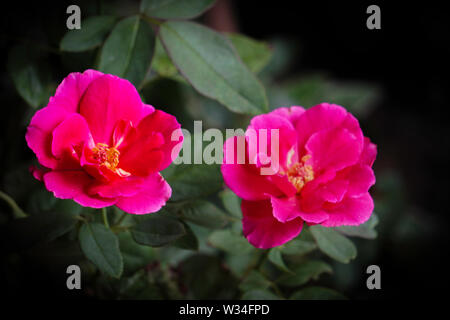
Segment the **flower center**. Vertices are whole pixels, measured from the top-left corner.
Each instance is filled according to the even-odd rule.
[[[102,143],[97,143],[97,145],[92,149],[93,153],[93,157],[100,165],[104,165],[105,166],[112,171],[115,171],[119,163],[119,158],[120,152],[114,147],[110,147],[106,144]]]
[[[289,169],[287,173],[288,179],[294,186],[297,190],[297,193],[299,193],[306,183],[314,179],[314,174],[313,169],[311,165],[306,165],[306,161],[312,156],[306,155],[301,158],[301,161],[296,163]]]

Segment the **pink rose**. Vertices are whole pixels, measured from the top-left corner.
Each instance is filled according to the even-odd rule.
[[[56,198],[71,199],[84,206],[99,208],[114,205],[129,213],[142,214],[158,211],[171,196],[171,188],[159,173],[172,162],[172,149],[176,147],[174,154],[178,154],[182,139],[181,133],[179,141],[170,141],[173,130],[180,130],[180,126],[175,117],[143,103],[136,89],[129,81],[93,70],[88,70],[82,73],[71,73],[61,83],[46,107],[38,111],[32,119],[26,134],[26,141],[37,157],[42,169],[32,169],[34,176],[43,182],[48,190],[53,192]]]
[[[376,147],[368,138],[364,137],[357,120],[341,106],[324,103],[306,110],[301,107],[280,108],[267,114],[257,116],[252,119],[245,136],[245,164],[236,164],[239,151],[237,137],[228,139],[224,144],[225,162],[221,168],[225,182],[229,188],[242,198],[243,226],[243,233],[250,243],[259,248],[268,248],[281,245],[297,236],[301,231],[303,222],[330,227],[346,225],[358,225],[368,220],[373,210],[374,204],[368,190],[376,182],[372,167],[376,154]],[[258,136],[261,129],[279,129],[279,163],[277,172],[272,175],[261,175],[261,168],[265,157],[258,151],[252,165],[249,161],[250,151],[250,129],[256,130]],[[234,161],[227,161],[227,153],[233,154],[234,147]]]

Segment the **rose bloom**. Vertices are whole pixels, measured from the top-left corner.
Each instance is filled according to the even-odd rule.
[[[93,70],[87,70],[82,73],[71,73],[61,83],[46,107],[35,113],[27,130],[26,139],[29,147],[34,151],[42,169],[32,168],[33,175],[44,183],[47,189],[52,192],[56,198],[71,199],[84,206],[98,208],[114,205],[128,213],[143,214],[158,211],[171,196],[171,189],[159,172],[172,163],[172,149],[175,157],[181,148],[182,134],[178,141],[171,141],[172,132],[181,128],[175,117],[143,103],[135,87],[127,80]]]
[[[281,245],[297,236],[301,231],[304,222],[310,225],[317,224],[327,227],[332,227],[345,225],[354,226],[361,224],[368,220],[373,210],[374,204],[368,190],[376,182],[372,167],[377,152],[376,147],[368,138],[364,137],[357,119],[342,107],[334,104],[323,103],[306,110],[301,107],[280,108],[269,113],[257,116],[252,119],[245,136],[245,164],[239,164],[236,159],[239,155],[238,138],[234,137],[227,140],[224,145],[224,155],[225,161],[221,168],[226,185],[242,199],[243,233],[250,243],[259,248],[269,248]],[[279,129],[279,164],[277,172],[272,175],[262,175],[261,170],[264,154],[257,153],[252,163],[249,154],[250,129],[255,130],[259,136],[259,129]],[[270,154],[270,134],[266,135],[268,143],[267,154]],[[227,153],[233,153],[228,162]]]

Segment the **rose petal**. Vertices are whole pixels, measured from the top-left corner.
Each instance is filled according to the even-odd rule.
[[[281,222],[286,222],[299,217],[306,222],[319,223],[327,219],[328,215],[323,212],[316,212],[312,213],[304,212],[301,208],[300,201],[297,197],[285,198],[278,198],[272,197],[271,202],[273,209],[273,216]]]
[[[338,204],[333,205],[325,206],[324,211],[329,214],[329,218],[320,224],[326,227],[333,227],[345,225],[354,226],[359,225],[367,221],[370,217],[373,211],[374,205],[373,200],[369,193],[366,193],[361,196],[356,198],[346,197]]]
[[[311,135],[322,130],[332,129],[340,126],[347,116],[347,111],[342,107],[338,105],[326,103],[322,103],[306,110],[299,118],[296,125],[296,129],[299,147],[303,147],[306,143]]]
[[[281,245],[294,238],[301,232],[303,221],[299,218],[283,223],[274,218],[272,212],[272,208],[270,200],[258,201],[250,201],[242,200],[241,207],[243,214],[243,231],[244,235],[251,244],[259,248],[265,249]]]
[[[98,195],[102,197],[110,198],[121,197],[119,196],[128,197],[135,195],[140,192],[143,188],[144,178],[129,177],[131,178],[127,178],[117,179],[107,183],[97,183],[90,186],[87,192],[92,195]]]
[[[237,164],[238,150],[238,137],[233,137],[226,140],[224,146],[224,163],[221,167],[221,171],[226,185],[240,197],[247,200],[258,200],[267,199],[270,195],[277,196],[282,194],[280,190],[273,185],[267,178],[268,176],[260,176],[260,170],[253,165],[248,164],[248,156],[245,160],[245,164]],[[227,153],[229,153],[234,147],[234,159],[227,159]]]
[[[94,182],[94,179],[81,170],[73,170],[71,171],[52,171],[44,174],[43,178],[45,185],[48,190],[53,192],[54,196],[61,199],[72,199],[83,206],[96,208],[100,208],[112,205],[115,203],[116,199],[111,199],[88,195],[86,191],[90,185]]]
[[[152,213],[160,210],[160,209],[171,196],[171,188],[159,173],[147,177],[143,183],[141,191],[133,196],[127,197],[119,197],[116,204],[117,207],[126,212],[134,214],[143,214]]]
[[[288,160],[293,163],[297,162],[297,141],[295,129],[291,122],[286,118],[273,113],[270,113],[257,116],[252,119],[246,133],[247,141],[249,141],[249,146],[255,146],[256,155],[261,153],[271,157],[273,162],[274,156],[278,156],[278,168],[274,167],[275,170],[280,168],[285,169],[289,166]],[[278,146],[278,155],[272,155],[272,139]],[[278,140],[272,138],[272,130],[278,130]],[[251,150],[249,157],[253,157]],[[274,145],[274,150],[277,150]],[[265,149],[263,143],[265,143]]]
[[[58,161],[54,157],[52,153],[52,132],[64,119],[71,114],[64,109],[53,106],[48,106],[36,112],[31,121],[27,129],[27,132],[25,137],[28,145],[36,155],[39,162],[42,165],[49,168],[55,168]]]
[[[371,186],[375,184],[375,176],[373,170],[367,165],[358,165],[360,164],[350,167],[346,178],[349,182],[348,190],[347,192],[347,196],[352,197],[357,197],[367,193]]]
[[[83,146],[86,144],[92,147],[93,145],[93,141],[87,124],[85,120],[81,115],[74,113],[67,118],[53,130],[52,137],[53,135],[52,144],[52,153],[58,160],[58,168],[71,169],[80,169],[80,158]]]
[[[144,161],[154,169],[153,172],[162,170],[168,167],[177,156],[181,148],[181,143],[183,140],[183,136],[181,132],[180,126],[175,117],[159,110],[157,110],[141,120],[136,130],[136,134],[132,141],[126,141],[127,145],[123,147],[123,156],[120,158],[125,170],[131,169],[136,161]],[[172,139],[173,134],[178,139]],[[151,172],[151,170],[145,170],[143,171]],[[156,155],[154,151],[158,153]]]
[[[299,118],[305,111],[304,107],[298,106],[292,106],[289,108],[284,107],[278,108],[276,109],[271,112],[271,114],[275,114],[283,117],[289,120],[295,128]]]
[[[61,83],[58,87],[54,96],[50,98],[49,105],[50,105],[62,108],[71,113],[75,113],[79,111],[79,103],[85,91],[91,82],[103,75],[104,74],[100,72],[95,70],[87,70],[82,73],[77,72],[69,74]]]
[[[346,129],[337,128],[335,129],[319,131],[310,137],[305,147],[308,152],[312,157],[311,161],[313,164],[314,173],[316,174],[328,170],[340,170],[348,166],[355,164],[359,159],[363,146],[357,137],[356,137]]]
[[[105,143],[112,146],[112,141],[113,131],[118,121],[123,120],[131,121],[133,124],[137,124],[141,120],[144,109],[140,96],[134,86],[127,80],[111,75],[104,75],[97,78],[89,85],[80,102],[80,114],[86,119],[94,139],[95,143]]]
[[[365,164],[371,167],[372,167],[373,164],[375,160],[377,153],[377,147],[375,144],[371,143],[370,139],[366,137],[364,137],[364,145],[363,150],[361,156],[360,163]]]

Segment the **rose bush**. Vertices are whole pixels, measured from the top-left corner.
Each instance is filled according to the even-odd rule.
[[[180,132],[178,141],[171,141],[171,135],[176,130],[180,130],[180,126],[175,117],[142,102],[138,92],[128,80],[93,70],[88,70],[82,73],[71,73],[60,84],[47,106],[37,112],[32,119],[26,134],[26,141],[35,154],[42,168],[32,168],[33,173],[36,178],[44,182],[46,188],[58,198],[71,199],[84,206],[98,208],[114,205],[128,213],[143,214],[158,211],[171,196],[171,188],[159,173],[172,162],[172,151],[177,154],[183,137]]]
[[[250,243],[259,248],[268,248],[281,245],[297,236],[301,231],[304,221],[308,224],[319,224],[326,227],[333,227],[345,225],[354,226],[361,224],[368,220],[373,210],[374,204],[368,190],[376,182],[372,167],[376,154],[376,147],[368,138],[363,136],[358,120],[341,106],[323,103],[306,110],[301,107],[280,108],[269,113],[257,116],[252,119],[245,136],[245,151],[238,149],[238,137],[229,138],[224,145],[225,162],[221,168],[225,182],[229,188],[242,198],[241,208],[243,213],[243,232]],[[279,168],[274,175],[262,175],[260,170],[264,161],[264,153],[258,151],[253,162],[249,161],[251,156],[249,150],[250,130],[255,130],[258,136],[261,129],[279,129]],[[239,152],[245,152],[245,164],[238,164]],[[267,145],[270,145],[270,135],[267,135]],[[233,154],[228,160],[229,153]]]

